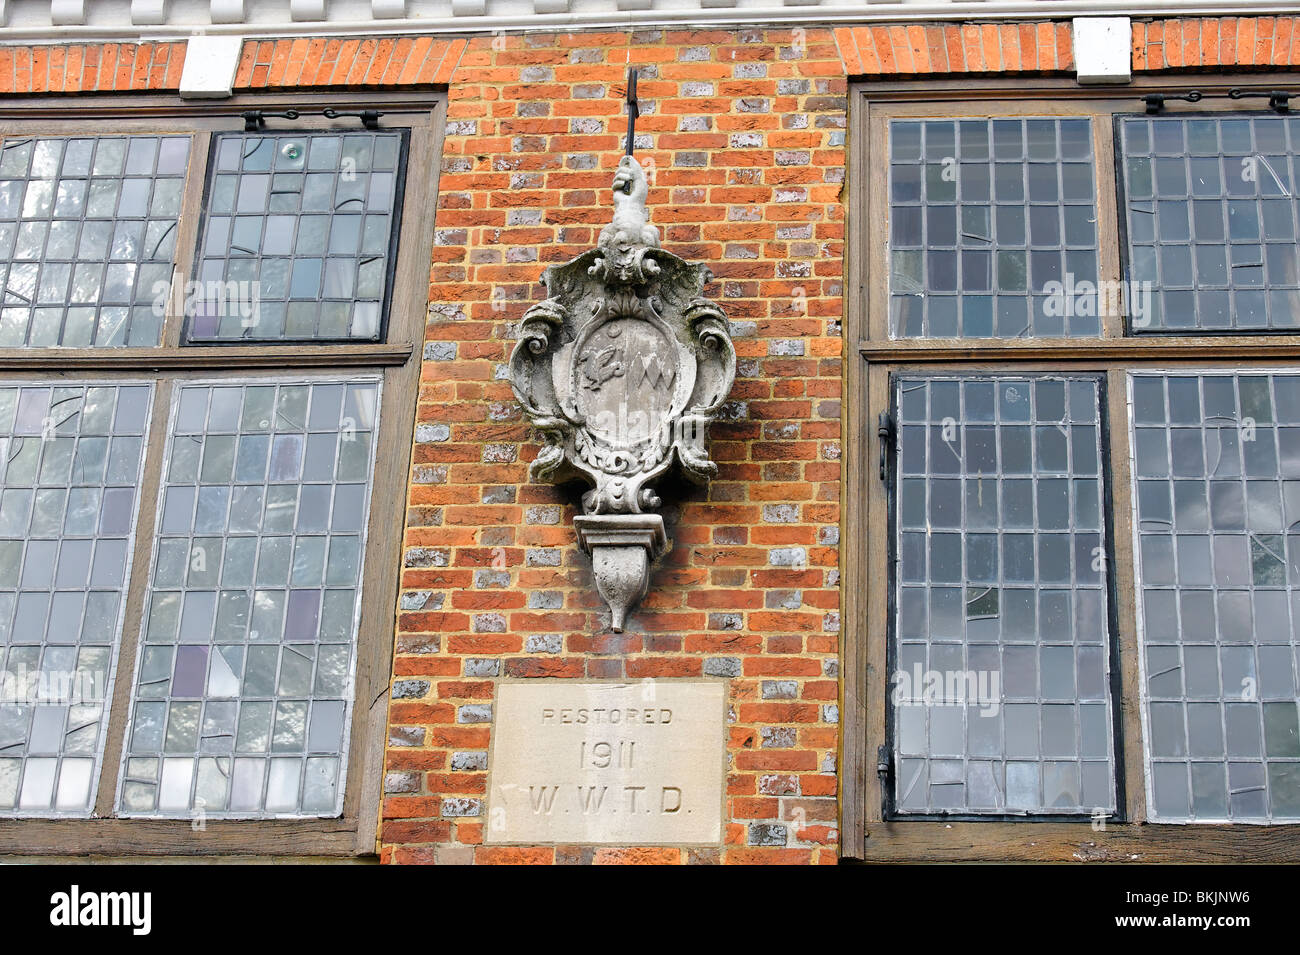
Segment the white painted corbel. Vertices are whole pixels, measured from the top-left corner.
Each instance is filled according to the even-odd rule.
[[[326,20],[325,5],[325,0],[290,0],[290,18],[294,21],[322,21]]]
[[[167,23],[168,7],[168,0],[131,0],[130,13],[132,25],[161,25]]]
[[[50,9],[51,21],[54,26],[73,25],[81,25],[85,24],[86,6],[84,0],[51,0]]]
[[[234,23],[241,23],[245,22],[246,17],[244,0],[210,0],[210,19],[213,24]]]

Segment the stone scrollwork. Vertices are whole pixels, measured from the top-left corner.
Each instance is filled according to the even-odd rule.
[[[703,484],[718,471],[707,452],[707,428],[731,390],[737,360],[725,314],[701,294],[712,273],[661,248],[658,229],[648,223],[646,175],[633,157],[624,156],[614,177],[614,220],[602,230],[596,247],[543,274],[549,297],[526,310],[508,368],[514,393],[545,443],[529,472],[533,480],[581,479],[592,486],[582,497],[583,515],[574,520],[581,546],[592,555],[597,587],[611,608],[613,630],[622,630],[628,609],[646,594],[650,563],[666,549],[667,541],[654,483],[677,465],[687,478]]]

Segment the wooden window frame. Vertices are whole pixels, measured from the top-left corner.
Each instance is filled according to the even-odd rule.
[[[243,129],[243,110],[302,111],[298,121],[267,117],[267,130],[349,130],[360,126],[355,116],[329,121],[318,114],[327,106],[345,111],[382,108],[381,128],[410,128],[405,184],[384,340],[380,342],[182,344],[183,311],[169,304],[159,347],[0,348],[0,379],[153,379],[154,393],[126,602],[92,818],[0,817],[0,855],[357,857],[375,855],[405,510],[427,306],[435,218],[424,211],[435,206],[447,106],[444,92],[411,94],[325,94],[242,96],[211,102],[182,102],[173,97],[88,96],[77,98],[71,120],[67,98],[0,101],[0,134],[69,135],[102,133],[184,133],[192,136],[173,278],[183,284],[191,278],[212,132]],[[291,375],[380,373],[382,389],[364,557],[360,623],[355,642],[355,684],[342,814],[334,818],[207,819],[197,832],[188,818],[117,818],[115,805],[153,549],[157,505],[172,397],[177,383],[189,380],[273,378],[277,370]]]
[[[946,119],[987,116],[1092,116],[1101,281],[1121,278],[1113,114],[1143,112],[1142,94],[1197,89],[1219,95],[1234,87],[1261,90],[1296,85],[1300,74],[1258,76],[1140,77],[1125,87],[1082,87],[1069,78],[1032,78],[854,83],[849,97],[849,201],[845,306],[845,492],[842,513],[842,714],[840,794],[842,856],[865,861],[987,861],[1300,862],[1300,825],[1153,823],[1147,821],[1144,745],[1140,706],[1127,376],[1130,370],[1300,368],[1300,335],[1270,332],[1247,334],[1125,336],[1122,315],[1103,316],[1101,338],[978,339],[890,338],[888,327],[888,213],[885,176],[888,118],[912,116]],[[1118,673],[1121,692],[1112,700],[1121,730],[1115,744],[1120,820],[1095,830],[1090,819],[1059,821],[996,818],[974,821],[884,818],[877,748],[887,742],[889,612],[889,495],[878,475],[877,413],[891,409],[891,374],[911,372],[977,373],[1090,372],[1104,374],[1109,456],[1103,462],[1111,510],[1108,519],[1118,631]],[[1205,99],[1189,110],[1269,115],[1254,101]],[[1179,116],[1182,104],[1173,100],[1164,115]]]

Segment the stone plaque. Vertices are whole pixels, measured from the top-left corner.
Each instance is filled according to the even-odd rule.
[[[725,683],[710,681],[577,682],[566,680],[502,682],[497,687],[489,779],[488,815],[485,836],[488,843],[658,845],[717,844],[721,843],[725,768]]]

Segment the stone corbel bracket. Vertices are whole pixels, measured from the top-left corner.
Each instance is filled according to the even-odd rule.
[[[711,272],[660,248],[658,230],[648,223],[646,178],[635,158],[624,156],[614,179],[614,220],[602,232],[597,246],[567,263],[546,269],[543,278],[549,296],[525,312],[508,369],[514,394],[545,442],[529,473],[533,480],[582,480],[592,486],[582,497],[583,515],[574,520],[580,545],[592,558],[597,588],[610,607],[612,629],[622,631],[627,613],[647,592],[650,566],[666,549],[668,543],[654,482],[675,468],[690,480],[703,484],[718,471],[707,452],[707,429],[730,392],[735,376],[736,356],[727,319],[717,306],[701,296]]]

